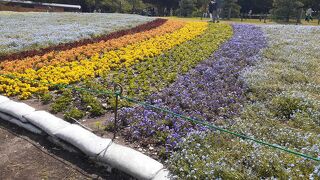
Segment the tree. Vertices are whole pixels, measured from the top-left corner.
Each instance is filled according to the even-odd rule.
[[[144,7],[145,6],[143,2],[141,1],[143,0],[128,0],[129,4],[131,5],[132,9],[131,8],[132,13],[136,13],[141,11]]]
[[[320,10],[320,1],[318,0],[302,0],[300,1],[304,4],[304,8],[311,8],[315,10]]]
[[[164,15],[165,8],[168,11],[170,11],[170,9],[174,9],[175,10],[179,8],[179,1],[181,0],[143,0],[143,2],[151,5],[152,6],[156,7],[158,11],[159,15]]]
[[[179,14],[182,16],[191,16],[193,12],[196,8],[194,0],[181,0],[179,3]]]
[[[273,0],[239,0],[238,4],[241,6],[241,13],[247,13],[251,10],[256,14],[264,13],[268,13],[272,8]]]
[[[230,19],[232,17],[237,17],[240,13],[241,5],[240,7],[238,3],[237,5],[237,0],[224,0],[222,3],[222,7],[224,16],[222,17],[227,17],[227,19]]]
[[[195,3],[195,5],[197,9],[201,9],[206,8],[207,5],[209,4],[210,0],[196,0]]]
[[[274,7],[271,12],[275,19],[283,19],[287,22],[289,22],[290,18],[291,17],[295,17],[300,16],[303,5],[304,7],[303,3],[298,0],[274,0],[273,5]]]

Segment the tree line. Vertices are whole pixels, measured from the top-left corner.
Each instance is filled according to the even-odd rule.
[[[182,16],[200,16],[207,11],[207,6],[210,0],[37,0],[43,2],[65,3],[70,4],[78,4],[82,6],[82,12],[110,12],[133,13],[148,15],[163,16],[173,15]],[[294,17],[298,14],[302,14],[304,10],[311,8],[315,11],[320,11],[320,4],[319,0],[217,0],[221,7],[223,13],[222,16],[229,17],[238,17],[242,14],[246,14],[251,11],[254,14],[272,14],[274,18],[282,19],[286,19]]]

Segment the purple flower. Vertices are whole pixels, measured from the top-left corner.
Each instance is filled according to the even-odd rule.
[[[238,114],[243,106],[242,103],[245,99],[246,86],[240,77],[241,71],[255,62],[261,49],[267,47],[267,41],[262,32],[258,27],[251,25],[241,25],[237,24],[233,25],[234,31],[234,37],[220,47],[220,49],[210,58],[202,62],[183,76],[179,76],[175,82],[161,92],[150,96],[147,100],[157,106],[172,110],[174,112],[213,123],[217,121],[227,121]],[[121,111],[121,117],[129,118],[132,131],[134,135],[139,134],[141,138],[165,138],[162,144],[166,149],[169,152],[175,149],[182,138],[190,134],[209,130],[205,127],[164,113],[161,113],[155,110],[136,107],[129,110],[125,109]]]

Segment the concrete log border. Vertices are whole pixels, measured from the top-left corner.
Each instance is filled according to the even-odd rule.
[[[95,160],[96,163],[106,165],[120,170],[138,179],[147,180],[165,180],[170,179],[170,174],[168,170],[164,168],[163,164],[135,150],[115,143],[110,139],[103,138],[98,136],[78,125],[71,124],[45,111],[37,111],[33,108],[23,103],[15,102],[4,96],[0,96],[0,120],[4,120],[19,126],[33,133],[43,135],[47,135],[51,142],[52,142],[68,151],[72,151],[78,149],[91,159]]]

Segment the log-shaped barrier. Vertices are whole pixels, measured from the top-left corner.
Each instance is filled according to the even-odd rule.
[[[98,136],[79,125],[71,124],[45,111],[37,111],[33,108],[23,103],[13,101],[4,96],[0,96],[0,120],[3,120],[19,126],[33,133],[47,136],[50,141],[60,146],[66,150],[74,152],[75,150],[79,150],[91,159],[93,159],[98,163],[107,165],[120,170],[138,179],[143,179],[164,180],[169,179],[169,171],[164,168],[163,164],[135,150],[115,143],[110,139],[103,138]]]

